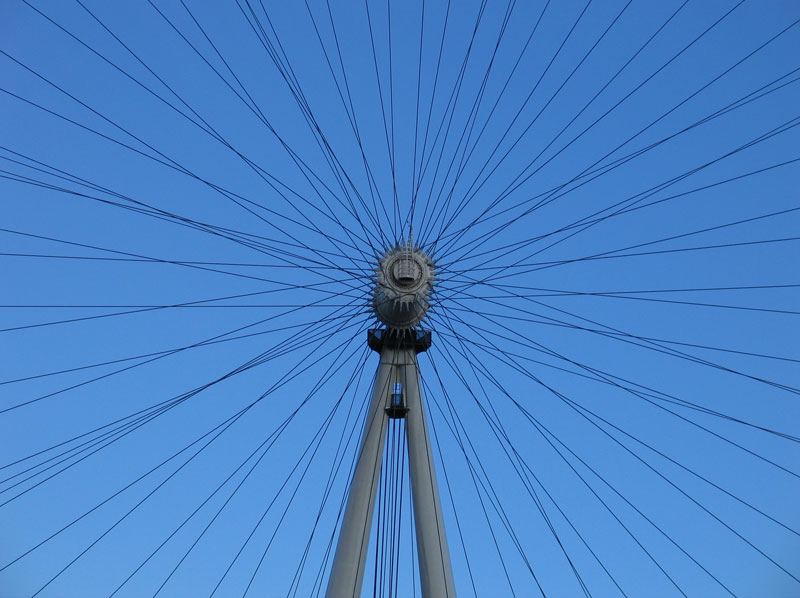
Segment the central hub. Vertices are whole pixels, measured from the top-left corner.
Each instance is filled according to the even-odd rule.
[[[414,247],[410,244],[398,246],[386,252],[379,262],[376,272],[373,305],[376,316],[389,328],[401,330],[413,328],[423,320],[429,306],[429,301],[433,288],[435,267],[433,261],[420,249]]]

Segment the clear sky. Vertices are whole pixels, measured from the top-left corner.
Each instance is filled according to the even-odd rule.
[[[425,327],[433,331],[433,347],[419,359],[458,596],[777,597],[800,596],[800,250],[800,3],[788,0],[626,0],[358,2],[5,0],[0,9],[0,597],[322,596],[377,358],[365,345],[367,329],[376,327],[370,296],[376,258],[409,235],[437,262],[436,290]],[[399,422],[391,430],[384,477],[363,596],[420,596]]]

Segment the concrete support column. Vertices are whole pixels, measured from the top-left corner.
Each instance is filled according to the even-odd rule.
[[[401,382],[406,409],[406,434],[409,456],[409,471],[415,526],[422,598],[456,598],[455,589],[424,404],[421,392],[415,344],[396,342],[382,344],[380,348],[381,356],[355,471],[351,485],[326,594],[326,598],[360,598],[381,469],[388,418],[385,410],[390,404],[394,383]]]
[[[413,350],[403,351],[403,371],[400,378],[404,383],[407,412],[406,417],[406,427],[409,457],[409,466],[417,545],[422,598],[456,598],[455,589],[431,447],[431,443],[423,399],[420,391],[419,374],[416,356]]]
[[[383,348],[365,424],[360,450],[350,489],[326,594],[326,598],[360,598],[378,485],[380,477],[388,418],[383,411],[389,402],[393,381],[393,370],[398,357],[394,348]]]

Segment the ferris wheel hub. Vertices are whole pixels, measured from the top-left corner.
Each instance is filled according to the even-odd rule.
[[[409,329],[419,325],[426,315],[434,285],[435,275],[435,264],[427,254],[410,242],[397,246],[387,251],[379,261],[375,276],[375,283],[373,295],[373,308],[378,319],[391,329]]]

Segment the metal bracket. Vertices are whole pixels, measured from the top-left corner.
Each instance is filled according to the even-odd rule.
[[[428,350],[432,343],[432,332],[428,330],[412,329],[402,330],[388,328],[384,329],[369,329],[367,343],[370,349],[379,353],[383,350],[384,346],[395,349],[406,349],[413,348],[417,354]]]

